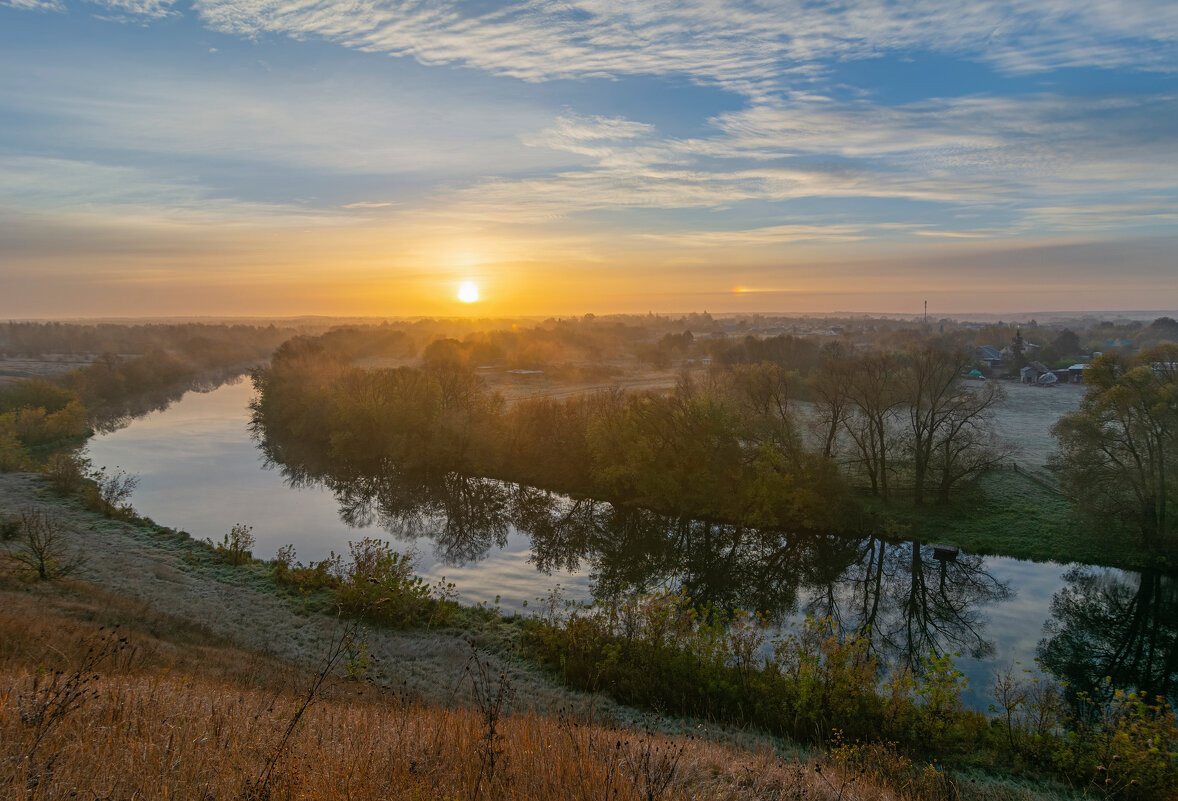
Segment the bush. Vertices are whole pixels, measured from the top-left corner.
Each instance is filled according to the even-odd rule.
[[[399,626],[409,625],[428,617],[433,598],[429,588],[422,579],[412,574],[413,564],[412,557],[393,551],[387,543],[371,538],[366,538],[358,542],[349,542],[352,561],[336,573],[341,582],[336,591],[337,602],[345,615],[367,619],[380,623]]]
[[[329,591],[338,610],[342,615],[385,625],[401,627],[451,623],[459,607],[454,598],[453,585],[442,581],[432,588],[422,579],[413,574],[413,557],[393,551],[389,544],[372,538],[366,538],[358,542],[349,542],[351,560],[345,563],[341,556],[331,553],[327,559],[305,565],[295,561],[295,550],[290,544],[279,549],[270,567],[276,584],[293,588],[303,596],[323,591]]]
[[[252,557],[251,550],[257,542],[252,534],[252,527],[244,524],[239,523],[233,525],[230,530],[224,537],[221,543],[215,544],[215,552],[230,564],[235,566],[247,563]]]
[[[80,492],[84,486],[87,474],[90,470],[90,461],[76,454],[58,453],[50,456],[47,460],[42,471],[50,483],[53,490],[60,495],[70,495]]]
[[[90,477],[95,483],[97,491],[98,508],[106,517],[123,516],[129,516],[132,510],[128,502],[139,481],[138,476],[128,474],[124,471],[116,467],[113,472],[108,473],[105,466],[91,473]]]
[[[10,415],[0,415],[0,472],[17,472],[29,469],[31,462],[29,455],[20,441],[15,432],[5,427],[5,418]]]
[[[1098,702],[1088,693],[1078,693],[1081,711],[1073,721],[1073,728],[1053,743],[1051,759],[1060,772],[1089,781],[1092,787],[1104,795],[1134,799],[1173,797],[1178,788],[1178,727],[1173,710],[1164,697],[1116,690],[1109,693],[1110,701]]]

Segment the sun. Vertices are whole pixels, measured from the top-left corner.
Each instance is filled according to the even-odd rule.
[[[464,303],[473,303],[479,300],[479,288],[472,282],[463,282],[458,289],[457,298]]]

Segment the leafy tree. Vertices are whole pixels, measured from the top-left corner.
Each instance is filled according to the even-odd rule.
[[[1081,510],[1102,523],[1123,522],[1137,528],[1146,547],[1173,547],[1176,523],[1170,510],[1178,494],[1178,476],[1174,475],[1178,457],[1178,345],[1163,345],[1134,357],[1111,354],[1097,360],[1085,376],[1090,388],[1078,410],[1062,417],[1052,429],[1060,445],[1051,462],[1065,488],[1078,500]]]

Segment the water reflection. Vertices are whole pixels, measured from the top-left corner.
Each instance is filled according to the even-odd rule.
[[[1173,576],[1154,570],[1132,573],[1079,565],[1064,575],[1065,585],[1053,597],[1050,621],[1045,625],[1048,635],[1039,645],[1040,660],[1051,672],[1068,683],[1068,692],[1095,692],[1098,696],[1112,688],[1139,688],[1153,695],[1162,695],[1177,701],[1178,647],[1178,584]]]
[[[146,392],[130,394],[115,401],[89,410],[90,422],[97,433],[108,434],[126,427],[134,420],[151,413],[166,410],[189,392],[209,393],[226,384],[239,384],[248,370],[241,367],[228,367],[202,371],[166,387]]]
[[[979,658],[993,653],[993,643],[986,638],[984,609],[1014,597],[1010,586],[987,571],[984,558],[972,554],[937,560],[928,544],[752,528],[661,515],[649,510],[619,507],[591,499],[575,499],[530,487],[452,473],[440,476],[415,475],[393,466],[380,475],[354,475],[341,468],[314,470],[308,462],[278,462],[288,482],[299,487],[319,483],[334,493],[343,521],[353,527],[378,526],[400,541],[431,540],[437,560],[452,566],[478,561],[507,543],[509,532],[515,530],[529,538],[533,562],[539,571],[583,571],[592,575],[592,595],[598,602],[669,586],[681,589],[697,603],[727,612],[739,609],[759,611],[778,624],[805,613],[831,619],[869,639],[872,649],[888,663],[917,666],[931,654],[962,653]]]
[[[928,655],[963,654],[976,658],[991,656],[995,647],[985,636],[985,608],[1013,598],[1014,590],[987,571],[983,556],[954,554],[946,558],[935,558],[934,548],[919,542],[890,543],[875,537],[857,542],[858,554],[843,573],[818,589],[806,611],[816,616],[830,616],[843,625],[869,636],[873,650],[887,662],[916,666]]]

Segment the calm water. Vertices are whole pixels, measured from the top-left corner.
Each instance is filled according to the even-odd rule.
[[[642,510],[623,510],[493,481],[452,476],[440,484],[420,487],[389,476],[330,486],[293,480],[266,464],[248,429],[252,385],[245,381],[203,393],[190,393],[167,409],[138,418],[122,429],[93,438],[88,453],[95,466],[119,467],[142,478],[132,500],[137,511],[161,523],[218,541],[236,522],[254,526],[255,556],[269,558],[284,544],[293,544],[302,562],[346,551],[349,541],[368,536],[394,540],[399,550],[415,550],[419,575],[454,582],[465,603],[498,603],[506,611],[524,608],[559,585],[569,599],[588,601],[635,588],[679,587],[720,607],[768,610],[780,622],[796,621],[807,613],[833,616],[849,627],[870,618],[874,647],[888,659],[911,657],[934,651],[962,654],[956,661],[977,688],[973,704],[981,704],[994,669],[1019,662],[1029,666],[1038,654],[1060,674],[1141,677],[1168,690],[1172,679],[1151,656],[1144,665],[1125,656],[1130,653],[1175,653],[1175,591],[1172,579],[1097,568],[1072,567],[962,554],[955,562],[937,561],[928,545],[792,535],[665,518]]]

